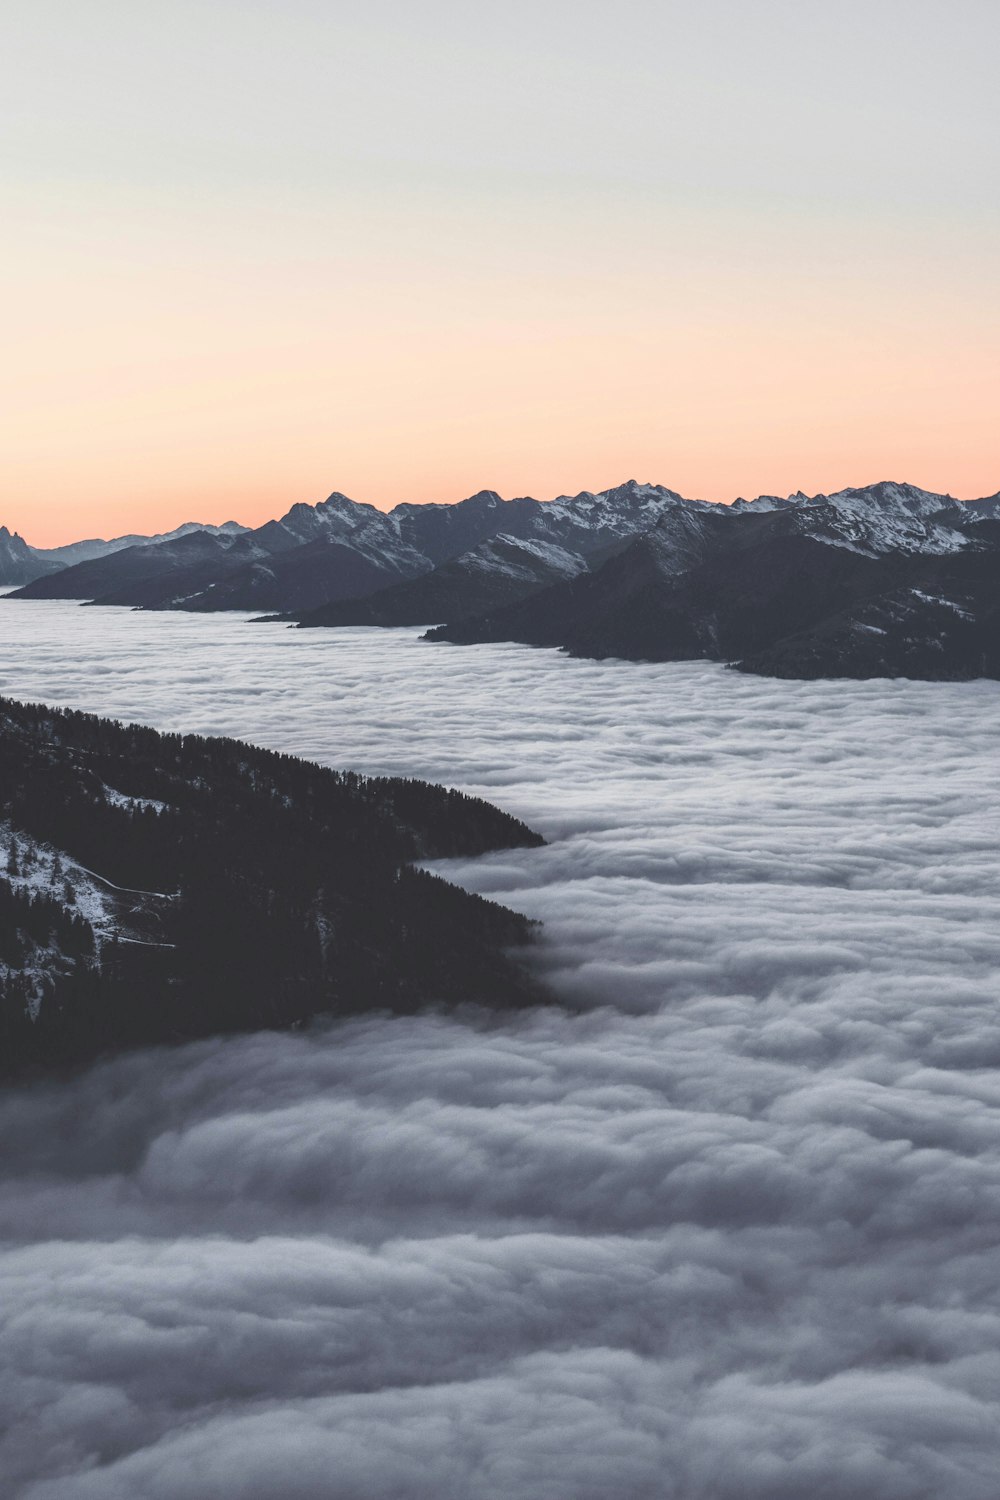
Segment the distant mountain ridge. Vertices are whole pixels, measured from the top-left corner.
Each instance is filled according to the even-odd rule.
[[[611,489],[542,501],[484,490],[453,504],[401,504],[386,512],[335,492],[317,505],[294,504],[282,517],[251,530],[185,527],[166,537],[119,548],[28,580],[15,598],[73,598],[100,604],[189,611],[246,610],[305,626],[432,625],[431,639],[456,641],[511,639],[558,646],[583,654],[768,661],[780,642],[816,627],[848,602],[897,587],[909,577],[919,594],[931,573],[954,592],[975,576],[981,581],[951,604],[977,618],[989,610],[988,563],[969,563],[968,554],[993,554],[990,528],[1000,522],[1000,493],[967,502],[893,480],[827,494],[764,495],[727,506],[685,498],[673,490],[632,480]],[[906,653],[906,670],[971,671],[929,645]],[[805,653],[817,669],[846,670],[846,637],[825,633],[823,653]],[[908,629],[932,638],[930,618],[907,606]],[[753,621],[737,627],[735,600],[752,599]],[[793,598],[796,567],[812,583],[800,601]],[[862,656],[892,669],[895,657],[867,650]],[[989,660],[989,650],[971,644],[969,660]],[[837,554],[879,562],[875,569]]]
[[[188,522],[168,532],[156,534],[129,534],[107,540],[95,538],[80,541],[53,548],[32,550],[39,556],[68,567],[76,563],[111,554],[134,545],[148,545],[174,540],[195,531],[204,531],[216,535],[236,535],[248,529],[241,523],[231,520],[219,525],[195,522]]]
[[[148,546],[174,540],[194,532],[206,532],[216,536],[236,535],[248,529],[234,520],[217,525],[189,521],[170,532],[152,535],[131,534],[107,540],[91,538],[48,549],[31,547],[16,533],[11,534],[6,527],[0,527],[0,587],[26,584],[38,578],[137,546]]]
[[[59,562],[46,560],[43,555],[31,548],[17,532],[11,533],[6,526],[0,526],[0,587],[25,584],[48,573],[57,571],[63,566]]]
[[[314,507],[298,503],[279,519],[234,536],[203,528],[85,558],[55,574],[50,567],[22,589],[21,598],[76,598],[82,601],[154,609],[304,611],[343,600],[363,597],[435,569],[500,535],[552,546],[581,560],[625,541],[654,525],[666,506],[708,507],[708,502],[683,500],[676,492],[632,481],[615,489],[540,502],[528,496],[504,501],[495,491],[483,491],[451,505],[402,503],[388,513],[335,492]]]
[[[1000,675],[1000,496],[966,504],[907,485],[884,484],[827,496],[775,498],[714,508],[712,515],[686,513],[684,544],[679,546],[676,517],[667,516],[591,573],[555,583],[501,609],[452,621],[428,632],[428,639],[461,643],[508,640],[562,648],[572,655],[665,661],[699,659],[726,661],[747,670],[781,676],[900,676],[954,678]]]

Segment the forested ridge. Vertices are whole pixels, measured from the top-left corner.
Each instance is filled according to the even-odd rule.
[[[7,852],[0,868],[0,1041],[5,1071],[31,1063],[70,1062],[120,1047],[271,1026],[296,1025],[314,1016],[472,1001],[511,1006],[537,998],[533,984],[508,951],[530,940],[532,923],[503,907],[468,894],[413,866],[412,861],[543,843],[526,825],[481,800],[423,782],[339,772],[232,740],[172,735],[74,712],[0,700],[0,814]],[[83,902],[73,876],[94,898]]]

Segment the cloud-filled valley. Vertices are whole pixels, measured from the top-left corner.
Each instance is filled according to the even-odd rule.
[[[548,847],[437,865],[449,878],[545,921],[538,962],[561,1004],[502,1020],[480,1012],[387,1019],[120,1056],[70,1080],[3,1091],[0,1285],[3,1360],[0,1475],[25,1500],[605,1500],[802,1500],[993,1500],[998,1457],[1000,1164],[1000,867],[996,775],[1000,690],[996,683],[792,682],[745,677],[716,666],[595,663],[515,646],[431,647],[410,631],[290,631],[231,618],[160,617],[58,604],[5,603],[0,692],[176,728],[231,734],[360,772],[425,776],[487,797],[543,832]]]

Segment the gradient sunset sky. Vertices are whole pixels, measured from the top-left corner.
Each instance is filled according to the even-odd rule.
[[[638,477],[713,500],[901,478],[968,498],[1000,489],[1000,110],[996,80],[1000,27],[998,0],[629,0],[618,3],[277,0],[17,0],[6,8],[2,74],[5,290],[0,520],[36,544],[233,518],[252,524],[336,489],[375,503],[457,499],[482,487],[543,498]]]

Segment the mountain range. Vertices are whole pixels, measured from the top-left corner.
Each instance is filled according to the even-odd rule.
[[[689,499],[661,486],[630,481],[614,488],[541,502],[526,496],[506,501],[489,489],[454,504],[401,504],[386,513],[337,493],[315,506],[295,505],[282,517],[256,528],[184,526],[164,537],[75,544],[58,553],[34,553],[17,537],[0,531],[0,580],[22,583],[15,598],[64,598],[144,609],[248,610],[304,627],[431,625],[427,639],[457,643],[505,640],[560,647],[576,655],[658,660],[710,658],[777,675],[996,676],[996,572],[1000,557],[1000,494],[964,502],[905,483],[886,482],[829,494],[765,495],[724,505]],[[34,556],[39,572],[26,580]]]
[[[91,538],[48,549],[30,547],[20,535],[0,525],[0,587],[25,584],[49,574],[63,571],[75,565],[136,547],[145,547],[175,540],[190,533],[201,532],[222,536],[238,534],[248,529],[233,520],[218,526],[195,522],[185,523],[171,532],[152,535],[129,534],[108,540]]]
[[[387,513],[336,492],[317,505],[295,504],[285,515],[252,530],[185,526],[161,538],[120,539],[128,545],[108,544],[70,561],[38,552],[35,576],[29,580],[0,571],[0,582],[24,584],[18,596],[36,599],[71,598],[88,602],[151,609],[304,611],[369,595],[426,574],[467,555],[471,571],[495,572],[488,559],[473,554],[497,538],[524,543],[521,560],[531,577],[520,581],[533,587],[578,568],[653,526],[666,505],[707,506],[705,502],[689,502],[661,487],[630,483],[599,494],[586,493],[545,503],[527,497],[506,501],[493,491],[482,491],[456,504],[400,504]],[[30,565],[31,550],[17,537],[21,569]],[[417,623],[434,623],[440,616],[424,613]]]
[[[562,648],[573,655],[662,661],[700,659],[723,661],[765,675],[950,678],[1000,675],[1000,496],[964,503],[908,485],[885,483],[829,496],[769,497],[699,512],[670,513],[591,573],[557,583],[501,608],[453,621],[428,632],[428,639],[464,643],[507,640]]]

